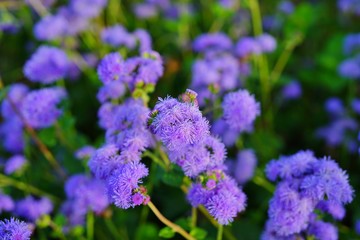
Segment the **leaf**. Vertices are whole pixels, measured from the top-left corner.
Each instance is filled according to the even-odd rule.
[[[141,225],[137,230],[135,239],[138,240],[148,240],[157,239],[158,237],[158,228],[153,224],[144,224],[146,225]]]
[[[54,127],[50,127],[48,128],[47,128],[40,130],[38,135],[40,139],[46,146],[51,147],[55,146],[57,142],[56,140],[56,136],[55,129]]]
[[[159,236],[163,238],[170,238],[174,237],[175,233],[170,227],[165,227],[161,229],[159,233]]]
[[[180,187],[183,181],[183,174],[179,173],[175,171],[171,172],[167,172],[163,175],[162,180],[165,184],[175,187]]]
[[[190,232],[190,236],[191,235],[197,239],[199,240],[204,239],[205,239],[205,238],[207,235],[207,231],[203,229],[197,227],[193,228]]]

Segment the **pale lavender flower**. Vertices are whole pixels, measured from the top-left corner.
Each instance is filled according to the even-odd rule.
[[[26,63],[24,67],[24,73],[30,80],[34,82],[38,82],[46,84],[52,83],[66,76],[68,70],[69,62],[65,53],[65,52],[60,49],[55,47],[45,46],[40,46],[37,50]]]
[[[107,0],[71,0],[69,4],[70,7],[72,11],[81,16],[86,18],[90,18],[98,16],[107,3]]]
[[[256,37],[256,40],[261,48],[261,52],[267,53],[272,52],[276,49],[277,45],[276,39],[272,36],[268,34],[265,33],[261,35]]]
[[[247,149],[240,151],[237,155],[237,159],[234,171],[234,173],[235,179],[239,182],[237,183],[243,184],[250,180],[253,177],[257,163],[257,159],[255,154],[253,150],[249,149]]]
[[[359,79],[360,77],[360,55],[359,55],[354,58],[347,59],[342,62],[341,63],[338,68],[338,71],[341,76],[346,78],[353,79]]]
[[[358,98],[356,98],[352,100],[351,105],[352,108],[355,113],[360,114],[360,99]]]
[[[20,155],[17,155],[13,156],[6,161],[5,166],[4,172],[8,175],[9,175],[19,170],[25,165],[27,161],[24,156]]]
[[[97,179],[105,179],[109,177],[114,170],[118,167],[121,162],[119,155],[119,151],[117,147],[113,144],[108,145],[104,146],[96,151],[90,159],[88,163],[90,169]]]
[[[126,91],[126,87],[123,82],[119,81],[114,81],[105,85],[100,88],[97,95],[97,99],[102,103],[106,102],[108,100],[115,100],[120,98],[124,95]]]
[[[138,29],[133,33],[136,37],[139,43],[139,50],[141,53],[144,52],[148,52],[152,50],[152,40],[150,35],[146,30],[142,29]]]
[[[15,204],[11,197],[7,195],[0,192],[0,213],[2,213],[4,211],[9,212],[13,210],[15,206]]]
[[[105,56],[102,60],[97,69],[97,72],[101,81],[104,83],[102,84],[107,84],[113,81],[115,81],[119,80],[122,74],[124,74],[124,62],[120,54],[116,52],[115,53],[111,53]]]
[[[52,40],[63,37],[67,34],[66,33],[68,27],[68,23],[66,19],[60,15],[56,14],[58,15],[48,15],[43,18],[38,22],[35,25],[33,30],[34,32],[35,37],[39,40],[46,40],[44,41]]]
[[[337,228],[333,225],[332,224],[321,221],[315,221],[310,224],[308,232],[309,232],[309,234],[314,236],[319,240],[337,240],[338,238],[338,233]]]
[[[215,51],[225,51],[230,50],[231,46],[232,48],[232,43],[230,38],[225,34],[220,32],[221,33],[217,33],[205,34],[201,35],[196,38],[193,44],[193,49],[198,52]]]
[[[1,108],[1,113],[3,118],[8,119],[13,121],[17,121],[16,120],[12,118],[15,118],[19,120],[14,110],[12,105],[9,100],[10,99],[17,109],[18,110],[20,110],[23,98],[25,97],[29,90],[29,89],[26,85],[19,83],[15,84],[12,84],[9,88],[8,92],[7,93],[7,98],[6,98],[2,101]]]
[[[256,101],[254,96],[250,94],[247,90],[240,90],[236,92],[229,93],[225,96],[222,104],[223,110],[223,117],[225,121],[229,126],[232,129],[238,132],[251,132],[253,128],[253,124],[256,118],[256,117],[260,115],[260,104]]]
[[[76,158],[81,159],[88,159],[92,157],[96,150],[93,146],[87,145],[77,150],[75,153]]]
[[[283,98],[288,100],[292,99],[296,99],[300,98],[302,94],[302,90],[301,85],[298,81],[294,80],[286,84],[282,89],[282,96]]]
[[[53,209],[53,205],[51,201],[48,198],[44,197],[38,200],[31,196],[29,196],[24,199],[17,202],[16,201],[15,214],[18,216],[24,217],[30,221],[34,222],[42,216],[50,213]]]
[[[53,125],[58,118],[63,112],[56,106],[65,98],[66,94],[65,89],[58,87],[54,87],[52,88],[44,88],[39,90],[35,90],[27,94],[23,101],[21,109],[22,114],[29,125],[35,128],[44,128]]]
[[[255,38],[249,37],[242,37],[236,44],[235,49],[235,53],[240,57],[246,57],[253,54],[256,55],[260,54],[262,50],[262,48],[259,42]]]
[[[123,27],[123,26],[119,25],[115,25],[110,27],[109,27],[102,30],[101,34],[101,38],[103,42],[110,45],[114,47],[117,47],[124,46],[129,49],[133,49],[136,45],[136,38]]]

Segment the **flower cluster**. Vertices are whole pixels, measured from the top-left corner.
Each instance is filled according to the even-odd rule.
[[[51,87],[49,88],[43,88],[39,90],[34,90],[27,94],[24,98],[22,104],[21,111],[26,121],[31,127],[36,128],[45,128],[53,125],[63,112],[58,108],[58,104],[66,97],[66,93],[64,89],[59,87]]]
[[[9,220],[5,219],[4,221],[0,221],[0,238],[6,240],[14,240],[12,239],[21,240],[30,240],[31,232],[30,227],[26,223],[13,218]]]
[[[134,6],[134,12],[138,18],[143,19],[147,19],[152,18],[161,14],[164,15],[165,18],[170,19],[177,19],[181,16],[190,14],[192,11],[192,6],[188,3],[181,2],[177,2],[175,3],[170,0],[144,0],[143,2],[137,3]]]
[[[10,86],[6,99],[2,102],[1,107],[1,112],[3,119],[3,121],[0,126],[0,135],[3,140],[2,144],[5,149],[10,152],[15,153],[20,153],[24,150],[23,129],[23,124],[21,120],[18,115],[18,113],[21,109],[23,104],[23,99],[27,94],[29,90],[27,86],[23,84],[14,84]]]
[[[220,224],[230,224],[239,212],[245,209],[245,205],[246,197],[235,181],[228,176],[223,171],[224,167],[223,163],[226,156],[225,146],[216,138],[210,135],[208,122],[202,115],[196,104],[196,98],[197,94],[191,90],[187,90],[178,100],[173,98],[160,99],[151,113],[148,121],[150,130],[164,145],[169,155],[170,160],[182,168],[185,174],[195,180],[191,186],[188,195],[190,203],[194,206],[201,204],[205,206],[211,215],[215,217]]]
[[[59,8],[56,13],[52,15],[48,15],[43,18],[35,25],[34,29],[34,33],[35,37],[39,40],[53,40],[66,37],[67,36],[74,36],[88,28],[90,20],[100,14],[101,10],[106,6],[107,0],[71,0],[67,6],[63,6]]]
[[[340,146],[344,144],[350,152],[356,152],[358,148],[357,137],[355,133],[359,131],[359,126],[356,120],[348,114],[343,102],[338,98],[332,98],[328,99],[325,104],[325,108],[329,115],[331,122],[327,125],[320,128],[316,130],[316,136],[321,139],[324,139],[327,144],[332,147]],[[352,111],[358,114],[360,113],[359,111],[360,105],[358,99],[354,99],[351,105]]]
[[[68,179],[65,185],[65,191],[67,199],[62,206],[62,211],[68,218],[68,222],[71,226],[78,225],[83,225],[87,211],[89,210],[93,211],[97,214],[101,213],[108,207],[109,203],[108,196],[107,198],[105,184],[102,180],[94,179],[82,174],[77,174]]]
[[[42,216],[50,213],[53,209],[53,205],[51,201],[47,198],[45,197],[40,198],[42,199],[36,199],[31,196],[29,196],[25,198],[25,199],[17,201],[15,207],[15,214],[18,216],[23,217],[30,221],[34,222]]]
[[[355,80],[360,79],[360,56],[359,52],[360,48],[360,34],[356,33],[357,34],[350,34],[345,37],[343,44],[343,49],[344,53],[347,57],[347,59],[343,60],[339,66],[338,71],[341,76],[346,78]],[[359,11],[360,9],[360,4],[359,6]]]
[[[42,45],[37,50],[26,63],[24,67],[24,73],[27,78],[34,82],[39,82],[45,84],[53,83],[54,82],[65,77],[67,74],[70,63],[64,51],[58,48]]]
[[[0,192],[0,213],[4,212],[2,211],[10,212],[14,210],[15,206],[15,204],[11,197],[7,195]]]
[[[354,0],[338,0],[337,3],[338,7],[342,12],[347,13],[352,13],[359,16],[360,14],[360,3],[358,1]]]
[[[262,239],[277,239],[284,238],[288,239],[295,238],[300,233],[305,232],[309,235],[313,235],[319,239],[337,239],[337,231],[334,226],[317,219],[315,210],[319,210],[329,214],[336,219],[340,219],[344,217],[344,212],[343,205],[352,201],[353,197],[353,190],[349,184],[347,175],[338,165],[335,161],[328,158],[317,159],[311,151],[302,151],[290,156],[284,156],[277,160],[273,160],[266,166],[266,173],[269,180],[273,181],[280,180],[277,186],[273,197],[270,202],[268,213],[269,217]]]

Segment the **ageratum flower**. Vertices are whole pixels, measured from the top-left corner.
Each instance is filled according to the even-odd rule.
[[[225,51],[229,50],[232,46],[232,42],[231,40],[226,34],[222,33],[213,33],[211,34],[205,34],[198,36],[195,40],[193,44],[193,48],[196,52],[217,51]]]
[[[205,207],[214,218],[222,225],[226,225],[233,221],[237,214],[245,209],[246,203],[246,196],[242,191],[237,185],[235,181],[218,170],[214,170],[206,173],[203,177],[207,181],[200,183],[193,183],[190,188],[188,194],[188,199],[193,207],[196,207],[201,204],[205,206]]]
[[[109,129],[110,128],[114,125],[114,121],[113,114],[115,114],[116,110],[118,107],[118,106],[108,102],[102,104],[98,111],[99,124],[101,128],[105,129]]]
[[[122,164],[113,173],[109,178],[107,182],[108,195],[111,201],[118,207],[124,209],[138,205],[142,204],[146,204],[149,199],[144,188],[140,186],[142,182],[141,178],[142,178],[148,175],[148,170],[145,165],[141,163],[131,162],[132,163]]]
[[[244,149],[237,154],[237,158],[236,163],[234,169],[234,175],[239,184],[243,184],[250,180],[253,177],[257,163],[257,159],[255,154],[253,150],[249,149]]]
[[[298,81],[294,80],[290,82],[283,87],[281,93],[283,98],[288,100],[292,99],[296,99],[300,98],[302,94],[302,90],[301,85]]]
[[[102,60],[97,69],[97,72],[100,79],[105,85],[110,83],[111,82],[119,80],[125,72],[125,68],[123,59],[119,53],[115,52],[116,53],[111,53],[105,56]]]
[[[9,175],[17,171],[23,167],[26,163],[27,161],[23,155],[16,155],[14,156],[13,156],[6,161],[4,171],[7,175]]]
[[[114,81],[105,85],[100,88],[97,95],[97,99],[102,103],[106,102],[108,100],[115,100],[120,98],[124,95],[126,91],[126,87],[123,82],[119,81]]]
[[[272,36],[268,34],[265,33],[261,35],[256,37],[257,42],[258,40],[259,45],[261,48],[261,52],[266,53],[272,52],[276,49],[277,45],[276,39]]]
[[[83,225],[86,215],[89,210],[93,211],[97,214],[101,213],[108,207],[109,203],[108,198],[106,194],[106,188],[105,184],[102,180],[92,179],[87,176],[82,174],[78,174],[73,176],[68,179],[65,185],[65,190],[67,197],[66,201],[62,207],[62,212],[69,218],[69,222],[71,226],[78,225]]]
[[[44,197],[38,200],[31,196],[29,196],[24,199],[17,202],[16,203],[15,210],[15,214],[18,216],[23,217],[30,221],[34,222],[42,216],[50,213],[53,209],[53,205],[51,201],[48,198]]]
[[[137,29],[133,34],[137,39],[139,43],[139,49],[140,53],[147,52],[153,51],[152,50],[152,41],[151,37],[147,31],[143,29]]]
[[[0,221],[0,238],[4,240],[30,240],[31,232],[30,228],[29,228],[28,224],[25,223],[13,218],[9,219],[11,220],[6,219],[2,221]]]
[[[16,107],[18,111],[20,110],[23,98],[25,97],[29,90],[27,86],[23,84],[19,83],[17,84],[12,84],[9,88],[8,92],[7,93],[7,98],[6,98],[2,101],[1,108],[1,113],[3,118],[11,120],[16,121],[16,120],[12,118],[18,118],[16,113],[12,107]],[[11,100],[12,104],[10,103],[9,99]],[[14,104],[14,106],[11,105]]]
[[[68,26],[68,24],[67,20],[63,17],[61,15],[57,14],[58,15],[50,15],[46,16],[36,23],[34,27],[34,36],[39,40],[46,40],[44,41],[53,40],[62,37],[66,35],[66,30]]]
[[[315,239],[324,240],[337,240],[338,238],[338,232],[336,227],[332,224],[321,221],[313,221],[310,225],[308,230],[309,234],[314,236],[317,238]]]
[[[5,121],[0,124],[0,135],[2,138],[2,144],[4,148],[8,151],[12,153],[19,153],[23,152],[25,144],[23,136],[23,127],[22,123],[18,120],[12,118],[6,121]]]
[[[173,98],[168,97],[164,99],[160,99],[151,115],[149,120],[150,124],[149,126],[151,131],[161,140],[168,150],[172,151],[179,149],[184,149],[190,145],[199,144],[205,140],[209,133],[209,128],[208,121],[203,117],[198,107],[191,103],[185,102],[180,102]]]
[[[87,145],[79,149],[75,152],[75,157],[79,159],[88,159],[92,157],[96,150],[93,146]]]
[[[34,82],[39,82],[45,84],[52,83],[66,76],[68,70],[69,62],[67,58],[66,53],[60,49],[55,47],[45,46],[40,46],[37,50],[26,63],[24,67],[24,73],[26,77],[30,80]]]
[[[31,126],[35,128],[44,128],[53,125],[58,118],[62,113],[62,112],[57,106],[66,95],[65,89],[58,87],[54,87],[52,88],[44,88],[39,90],[35,90],[27,94],[23,101],[21,111],[27,123]]]
[[[342,62],[341,63],[338,68],[338,72],[342,77],[352,79],[359,79],[360,77],[360,55],[355,56],[357,57],[347,59]]]
[[[92,18],[98,16],[107,3],[107,0],[71,0],[69,4],[70,9],[77,14],[83,17],[88,18]]]
[[[253,54],[256,55],[261,53],[262,52],[262,48],[259,42],[255,38],[249,37],[243,37],[236,43],[235,50],[236,55],[240,57],[246,57]]]
[[[223,110],[223,117],[225,121],[229,126],[232,129],[238,132],[248,132],[252,131],[253,125],[254,120],[255,121],[256,117],[260,115],[260,104],[255,100],[254,96],[250,94],[247,90],[240,90],[236,92],[229,93],[225,96],[222,104]]]
[[[101,37],[102,41],[107,44],[112,45],[110,46],[117,47],[124,46],[129,49],[133,49],[136,45],[136,38],[123,27],[123,26],[119,25],[115,25],[110,27],[109,27],[102,30]]]
[[[110,144],[104,146],[96,151],[90,159],[88,163],[90,169],[97,179],[105,179],[109,177],[114,170],[118,167],[121,162],[119,155],[119,150],[114,144]]]
[[[345,109],[342,101],[341,100],[341,99],[334,97],[332,97],[327,100],[325,104],[325,108],[327,112],[335,116],[340,116],[344,114],[345,113]]]
[[[9,212],[13,210],[15,206],[15,204],[11,197],[7,195],[0,192],[0,214],[4,211]]]
[[[280,180],[277,186],[273,197],[270,201],[269,212],[269,219],[263,236],[273,235],[282,238],[297,236],[304,232],[310,235],[314,235],[319,239],[337,239],[337,231],[327,224],[317,222],[315,209],[328,213],[336,219],[340,219],[345,215],[343,205],[352,201],[353,197],[353,189],[349,184],[347,174],[338,166],[336,162],[328,158],[316,159],[311,151],[302,151],[294,155],[281,157],[279,160],[274,160],[269,163],[266,168],[266,173],[268,178],[273,181],[279,178]]]

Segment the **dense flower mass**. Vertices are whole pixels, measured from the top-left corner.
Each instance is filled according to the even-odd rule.
[[[15,214],[18,216],[24,217],[30,221],[34,222],[42,216],[50,213],[53,209],[53,205],[51,201],[48,198],[44,197],[40,199],[36,199],[31,196],[29,196],[24,199],[16,202],[15,210]]]
[[[0,238],[6,240],[30,240],[31,232],[30,227],[26,223],[13,218],[9,220],[5,219],[4,221],[0,221]]]
[[[46,84],[52,83],[60,79],[65,77],[67,73],[69,65],[69,62],[65,53],[60,49],[54,47],[46,46],[41,46],[33,55],[27,62],[24,67],[24,75],[34,82],[38,82]]]
[[[301,151],[293,155],[281,157],[279,160],[274,160],[269,163],[266,168],[266,173],[268,178],[273,181],[280,179],[269,207],[269,218],[263,238],[264,240],[271,232],[274,236],[285,237],[295,237],[303,231],[320,239],[337,239],[337,231],[332,225],[314,220],[315,209],[330,213],[335,218],[340,220],[343,216],[343,212],[342,205],[351,202],[353,198],[353,189],[349,184],[347,175],[338,165],[335,161],[328,158],[317,159],[311,151]]]
[[[35,90],[27,94],[22,103],[21,111],[27,123],[31,126],[35,128],[43,128],[51,126],[60,116],[63,112],[56,106],[66,97],[66,93],[64,89],[59,87],[53,87],[51,88],[44,88],[39,90]]]
[[[238,132],[247,132],[252,131],[253,127],[253,122],[255,121],[256,117],[260,115],[260,104],[255,100],[254,96],[250,94],[247,90],[238,90],[240,91],[230,93],[225,96],[222,105],[224,113],[223,112],[223,117],[225,121],[229,126],[232,129]]]

